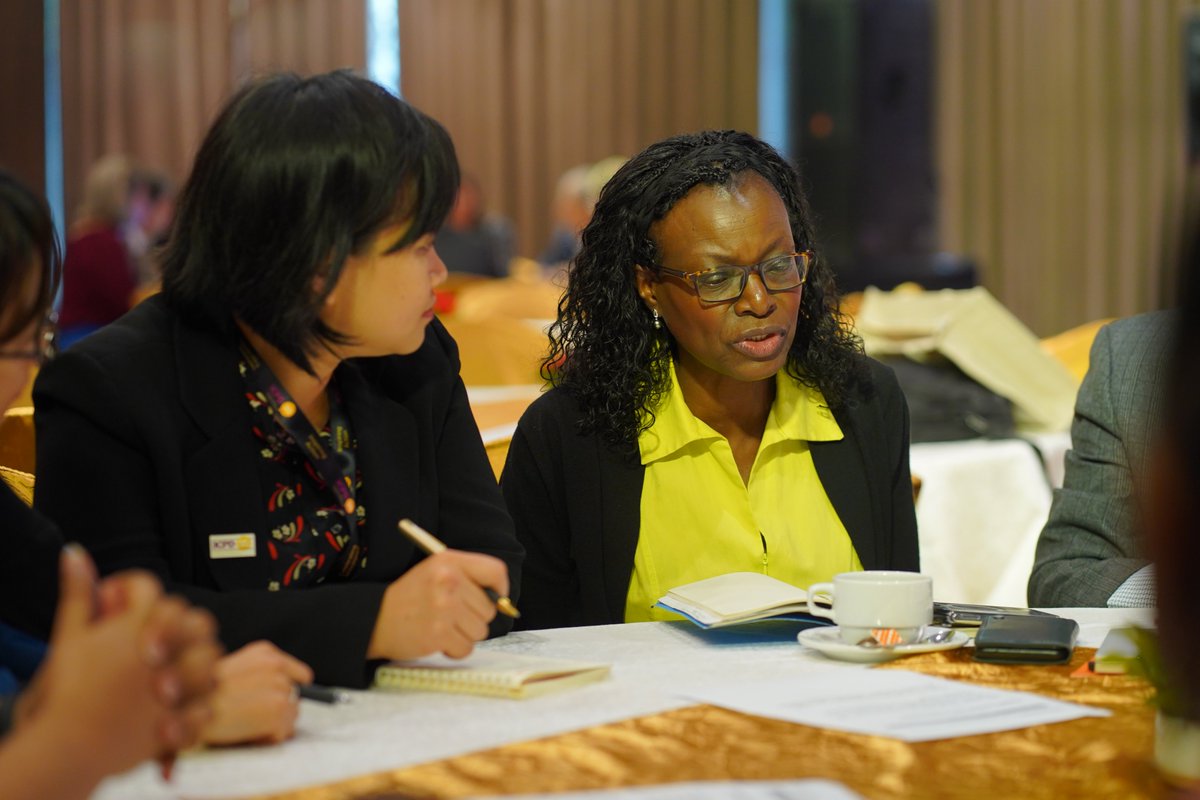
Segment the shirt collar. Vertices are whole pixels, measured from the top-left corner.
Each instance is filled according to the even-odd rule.
[[[776,376],[776,394],[766,425],[760,449],[787,440],[814,441],[831,441],[843,439],[843,435],[820,390],[799,383],[782,369]],[[669,386],[654,414],[654,420],[650,427],[639,435],[638,444],[643,466],[667,458],[690,444],[721,439],[722,435],[693,415],[687,405],[676,377],[673,359],[669,365]]]

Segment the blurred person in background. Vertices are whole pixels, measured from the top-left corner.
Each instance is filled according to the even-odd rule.
[[[486,213],[483,194],[477,179],[468,174],[464,174],[452,207],[443,225],[437,234],[434,246],[449,272],[495,277],[506,277],[509,273],[509,264],[514,254],[514,235],[511,223],[499,215]]]
[[[123,229],[126,224],[132,164],[125,156],[113,155],[97,161],[89,171],[85,182],[83,202],[68,232],[63,272],[62,301],[59,313],[60,345],[64,348],[122,316],[130,308],[138,282],[137,269],[123,239]]]
[[[582,233],[592,216],[601,191],[615,173],[627,160],[625,156],[613,155],[591,164],[580,165],[569,170],[561,176],[557,186],[553,205],[554,225],[551,241],[540,258],[546,277],[557,285],[563,285],[569,262],[579,253]]]
[[[578,252],[580,245],[580,234],[590,219],[593,203],[589,203],[586,180],[590,164],[583,164],[571,168],[564,172],[557,181],[551,208],[553,224],[550,237],[538,260],[544,267],[556,270],[564,267]]]
[[[175,188],[169,178],[161,172],[138,167],[132,171],[129,187],[126,218],[122,230],[122,238],[135,265],[139,290],[145,291],[158,285],[162,271],[158,262],[159,250],[165,245],[168,231],[174,215]]]

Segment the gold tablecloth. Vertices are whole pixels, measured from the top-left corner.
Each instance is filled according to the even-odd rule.
[[[419,797],[442,798],[624,786],[695,780],[821,778],[836,779],[867,798],[1046,798],[1086,797],[1090,800],[1166,797],[1168,790],[1152,763],[1154,711],[1146,702],[1152,690],[1142,680],[1124,676],[1071,677],[1070,673],[1094,655],[1093,649],[1077,648],[1070,665],[1044,667],[988,665],[974,662],[968,649],[910,657],[878,668],[899,668],[1001,688],[1018,689],[1111,709],[1112,717],[1083,719],[999,733],[917,743],[826,730],[752,716],[706,705],[690,707],[285,794],[271,796],[280,800],[347,800],[351,798]]]

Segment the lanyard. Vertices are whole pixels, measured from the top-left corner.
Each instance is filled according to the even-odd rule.
[[[355,495],[356,462],[351,425],[336,391],[330,392],[330,406],[329,425],[333,449],[329,449],[318,433],[268,367],[248,343],[243,341],[240,348],[247,370],[244,378],[249,388],[268,404],[278,425],[290,436],[337,499],[345,524],[347,537],[340,566],[335,568],[346,577],[355,569],[362,548],[359,542],[357,507]]]

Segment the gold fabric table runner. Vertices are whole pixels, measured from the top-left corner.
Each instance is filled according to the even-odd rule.
[[[446,798],[601,788],[699,780],[824,778],[838,780],[867,798],[1044,798],[1087,797],[1091,800],[1165,797],[1169,790],[1152,765],[1154,709],[1146,703],[1153,690],[1142,680],[1125,676],[1070,677],[1073,671],[1093,657],[1094,649],[1077,647],[1070,664],[1057,666],[1001,666],[974,662],[969,648],[906,658],[876,668],[902,669],[994,687],[1034,692],[1054,698],[1107,708],[1114,713],[1109,718],[1087,718],[1005,732],[918,743],[827,730],[747,715],[708,705],[693,706],[292,792],[269,796],[278,800],[339,800],[398,797]]]

